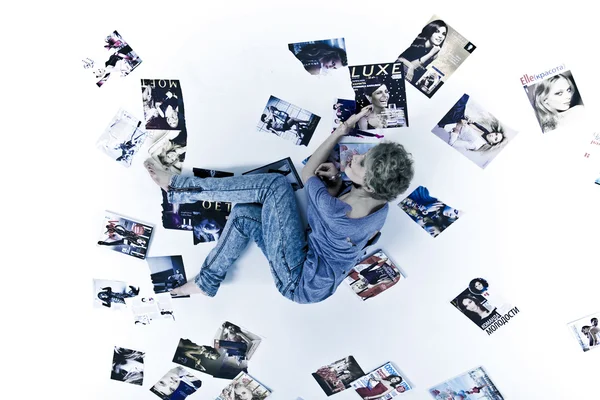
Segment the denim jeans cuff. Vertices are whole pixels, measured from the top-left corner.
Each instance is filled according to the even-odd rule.
[[[199,275],[194,279],[194,282],[202,292],[205,295],[209,297],[213,297],[216,295],[217,291],[217,290],[211,291],[213,290],[208,290],[203,283]]]

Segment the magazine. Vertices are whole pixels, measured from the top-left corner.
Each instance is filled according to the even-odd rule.
[[[355,360],[353,356],[349,356],[320,368],[314,373],[312,375],[323,390],[328,396],[342,391],[351,387],[351,383],[360,377],[364,375],[364,373],[362,369]]]
[[[428,97],[431,98],[475,49],[475,45],[466,39],[450,26],[445,21],[434,15],[406,50],[399,55],[397,62],[404,64],[406,80]]]
[[[173,130],[180,131],[185,129],[185,119],[183,99],[181,84],[179,80],[165,79],[142,79],[141,82],[143,107],[145,122],[145,128],[148,130]]]
[[[307,146],[320,120],[320,117],[306,110],[279,99],[274,96],[270,96],[261,116],[257,127],[258,131],[271,133],[290,141],[297,145],[302,145]]]
[[[452,300],[451,304],[460,311],[479,327],[490,335],[499,328],[507,324],[519,312],[518,308],[510,305],[498,295],[492,295],[489,289],[489,282],[484,278],[474,278],[470,282],[467,288]]]
[[[464,94],[432,130],[435,135],[480,167],[485,168],[503,149],[518,133],[502,123],[470,98],[469,94]]]
[[[158,294],[153,294],[149,296],[138,296],[133,298],[129,298],[125,300],[133,315],[135,325],[147,325],[156,320],[175,320],[173,306],[172,308],[171,296],[167,293],[162,293]]]
[[[202,384],[201,380],[189,372],[185,368],[179,367],[175,367],[168,371],[154,386],[150,388],[150,391],[159,397],[164,400],[183,400],[189,395],[193,394],[196,390],[200,388]]]
[[[363,399],[378,400],[386,400],[391,399],[408,390],[412,389],[412,386],[392,364],[389,362],[363,376],[350,384]]]
[[[591,136],[584,152],[584,158],[596,160],[600,159],[600,132],[594,132]]]
[[[120,281],[97,279],[93,279],[94,302],[93,303],[95,308],[110,308],[114,310],[121,310],[127,308],[125,301],[126,298],[134,297],[139,294],[139,287]]]
[[[429,191],[426,187],[420,186],[399,203],[399,205],[405,213],[434,238],[436,237],[459,218],[464,212],[451,207],[440,201],[436,198],[429,195]]]
[[[498,400],[503,400],[504,398],[482,367],[478,367],[429,389],[430,394],[437,400],[459,399]]]
[[[359,130],[368,132],[383,129],[409,126],[403,65],[400,62],[353,66],[349,66],[352,86],[355,93],[356,107],[357,114],[365,107],[372,106],[372,110],[370,114],[360,119],[356,124]]]
[[[356,101],[352,100],[337,98],[333,105],[333,125],[332,133],[344,122],[346,122],[356,111]],[[342,139],[342,141],[357,141],[366,140],[373,141],[379,139],[384,138],[384,134],[372,132],[368,132],[360,130],[356,127],[353,127]]]
[[[217,349],[224,349],[229,356],[236,356],[242,359],[250,359],[256,350],[262,339],[257,335],[226,320],[219,328],[214,338],[214,347]]]
[[[404,277],[397,267],[382,250],[377,250],[374,254],[362,260],[353,268],[345,279],[346,282],[357,296],[364,301],[378,295],[391,287]]]
[[[142,129],[140,129],[141,121],[136,118],[131,114],[121,108],[113,118],[110,123],[96,143],[96,147],[100,149],[112,159],[127,167],[131,165],[132,159],[139,149],[147,137],[147,133]]]
[[[151,274],[151,279],[154,286],[153,289],[156,294],[169,292],[175,288],[179,287],[186,283],[187,281],[182,255],[178,255],[176,256],[171,256],[149,257],[146,258]],[[173,297],[188,297],[190,296],[172,296]]]
[[[144,361],[145,353],[140,351],[133,350],[121,347],[115,346],[112,363],[111,379],[140,386],[143,384],[144,366]]]
[[[547,133],[559,128],[575,126],[583,120],[584,105],[571,71],[567,70],[564,64],[560,65],[539,73],[533,74],[524,74],[520,79],[543,133]]]
[[[145,258],[153,231],[153,227],[124,217],[106,210],[101,236],[97,244],[106,248],[141,259]]]
[[[181,174],[182,169],[186,154],[187,144],[187,132],[185,128],[184,129],[167,131],[149,148],[148,152],[157,165],[164,170],[173,174]]]
[[[346,181],[350,181],[350,179],[345,173],[346,167],[352,163],[353,156],[358,155],[363,155],[367,153],[369,149],[375,147],[378,143],[345,143],[339,143],[339,155],[340,165],[339,170],[342,174],[341,176],[342,180]]]
[[[341,68],[347,66],[347,58],[344,38],[331,39],[303,42],[288,44],[288,48],[303,65],[306,71],[313,75],[327,75],[329,71]]]
[[[584,352],[599,347],[600,341],[600,329],[598,326],[598,320],[600,317],[600,313],[596,313],[579,319],[568,324],[569,328],[577,340],[581,348]]]
[[[263,400],[271,394],[270,390],[251,376],[246,373],[241,372],[241,373],[237,375],[233,381],[223,389],[221,393],[215,400],[236,400],[240,398],[247,398],[253,400]]]
[[[116,30],[104,38],[104,51],[99,48],[92,57],[87,57],[82,60],[84,69],[91,71],[97,86],[100,87],[111,77],[121,76],[122,77],[126,76],[142,62],[140,58],[129,45]]]
[[[269,173],[278,173],[284,175],[291,185],[294,191],[295,191],[304,187],[301,179],[296,170],[290,157],[288,157],[277,161],[255,169],[242,173],[242,175],[250,174]]]
[[[216,170],[212,170],[200,168],[192,168],[192,169],[194,176],[202,178],[208,178],[213,177],[217,178],[234,176],[234,173],[230,172]]]
[[[207,345],[198,345],[187,339],[180,339],[180,340],[173,359],[173,362],[199,371],[213,376],[217,378],[232,379],[237,376],[240,372],[247,372],[247,368],[248,364],[246,359],[235,356],[231,356],[227,354],[226,350],[222,348],[218,349]]]

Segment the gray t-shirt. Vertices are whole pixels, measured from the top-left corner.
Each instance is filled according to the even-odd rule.
[[[346,214],[353,208],[337,198],[330,195],[324,183],[317,177],[313,175],[306,183],[305,188],[308,200],[307,211],[308,227],[308,251],[298,286],[295,291],[298,298],[301,302],[312,303],[321,301],[332,295],[353,267],[363,255],[362,250],[372,236],[383,227],[389,208],[388,204],[370,215],[360,218],[349,218]]]

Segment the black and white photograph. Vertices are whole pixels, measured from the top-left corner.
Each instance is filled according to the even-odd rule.
[[[143,384],[144,368],[144,361],[145,353],[140,351],[133,350],[121,347],[115,346],[112,363],[111,379],[140,386]]]
[[[163,79],[141,79],[142,94],[142,98],[146,130],[176,130],[180,131],[185,129],[185,120],[183,98],[181,86],[179,80]]]
[[[93,279],[94,307],[97,308],[109,308],[113,310],[120,310],[128,308],[124,299],[137,296],[140,290],[138,286],[130,284],[126,282],[111,280],[97,279]]]
[[[304,186],[296,170],[290,157],[288,157],[255,169],[242,173],[242,175],[250,174],[267,173],[278,173],[284,175],[291,185],[294,191],[303,188]]]
[[[171,300],[171,296],[167,293],[151,294],[146,293],[146,294],[126,299],[127,306],[130,308],[133,316],[134,325],[148,325],[156,321],[175,321],[174,311]]]
[[[220,326],[214,338],[214,347],[217,349],[224,349],[229,356],[234,356],[250,360],[261,342],[261,337],[239,326],[228,321],[224,321]]]
[[[579,319],[568,324],[569,329],[574,336],[583,352],[586,352],[592,349],[598,348],[600,343],[600,329],[598,326],[598,320],[600,317],[600,313],[596,313]]]
[[[231,212],[232,208],[232,203],[228,202],[207,201],[198,202],[198,206],[193,214],[191,221],[192,227],[194,245],[201,243],[213,242],[219,239]]]
[[[352,100],[337,98],[333,105],[333,113],[332,117],[333,121],[332,127],[332,133],[336,129],[349,118],[356,113],[356,101]],[[345,135],[342,141],[346,140],[361,141],[361,140],[372,141],[386,137],[381,130],[382,133],[363,131],[355,127]]]
[[[344,38],[335,38],[333,39],[319,40],[287,44],[289,49],[302,64],[306,71],[313,75],[327,75],[333,70],[342,68],[347,66],[347,58]]]
[[[312,374],[315,379],[327,396],[330,396],[351,387],[352,382],[364,375],[364,372],[353,356],[349,356],[322,367]]]
[[[485,168],[506,146],[518,133],[501,122],[472,99],[465,93],[437,124],[431,132],[480,167]]]
[[[148,151],[151,157],[159,167],[168,172],[174,174],[179,174],[181,173],[186,154],[187,146],[187,132],[185,128],[183,130],[167,131],[151,145]]]
[[[279,99],[274,96],[270,96],[261,116],[257,127],[258,131],[271,133],[290,141],[297,145],[307,146],[311,139],[320,120],[320,117],[306,110]]]
[[[202,384],[201,380],[182,367],[175,367],[170,370],[157,382],[150,389],[151,392],[155,394],[163,400],[182,400],[194,393],[200,388]]]
[[[226,386],[215,400],[264,400],[272,393],[268,388],[251,376],[242,372],[234,378],[232,382]]]
[[[181,286],[187,282],[182,255],[176,255],[174,256],[168,256],[148,257],[146,258],[151,274],[151,278],[153,285],[155,294],[169,292],[175,288]],[[180,296],[182,297],[190,297],[188,296]],[[178,296],[171,296],[174,297],[180,297]]]
[[[435,238],[452,224],[457,221],[464,212],[446,204],[429,194],[429,190],[426,187],[420,186],[398,204],[406,214],[424,230]]]
[[[559,73],[529,82],[523,86],[534,112],[543,133],[547,133],[559,128],[572,126],[576,126],[581,123],[584,117],[584,104],[571,71],[562,69]],[[524,78],[521,78],[521,82],[524,82]]]
[[[215,177],[213,178],[229,177],[234,176],[234,173],[226,171],[224,171],[209,169],[199,168],[193,167],[192,170],[194,176],[202,178],[208,178]]]
[[[368,132],[378,131],[389,128],[408,127],[409,125],[403,65],[398,62],[351,66],[349,68],[352,88],[355,93],[356,113],[360,112],[366,107],[370,107],[371,111],[357,122],[357,129]]]
[[[127,111],[120,109],[112,120],[96,143],[96,147],[101,150],[112,159],[126,167],[130,166],[134,155],[136,154],[144,142],[147,136],[146,131],[140,127],[141,121]]]
[[[141,64],[142,60],[140,58],[127,42],[126,42],[116,30],[104,38],[104,50],[97,49],[93,57],[87,57],[82,60],[84,69],[91,71],[97,86],[100,87],[111,77],[125,77]]]
[[[198,345],[187,339],[180,339],[173,360],[173,362],[213,376],[213,377],[225,379],[232,379],[241,372],[247,372],[247,360],[234,356],[229,356],[224,349],[217,349],[208,345]]]
[[[109,211],[105,212],[104,222],[100,237],[97,245],[105,248],[141,259],[145,258],[153,231],[153,227],[149,225],[129,219]]]
[[[429,98],[433,96],[477,47],[461,35],[443,20],[434,15],[415,38],[410,46],[399,55],[397,61],[404,65],[406,80]]]

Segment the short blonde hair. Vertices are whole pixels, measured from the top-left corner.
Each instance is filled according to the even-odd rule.
[[[383,142],[370,149],[366,162],[366,169],[364,181],[366,186],[372,190],[371,196],[378,200],[392,201],[399,195],[407,190],[414,175],[412,155],[406,151],[401,144],[393,142]]]

